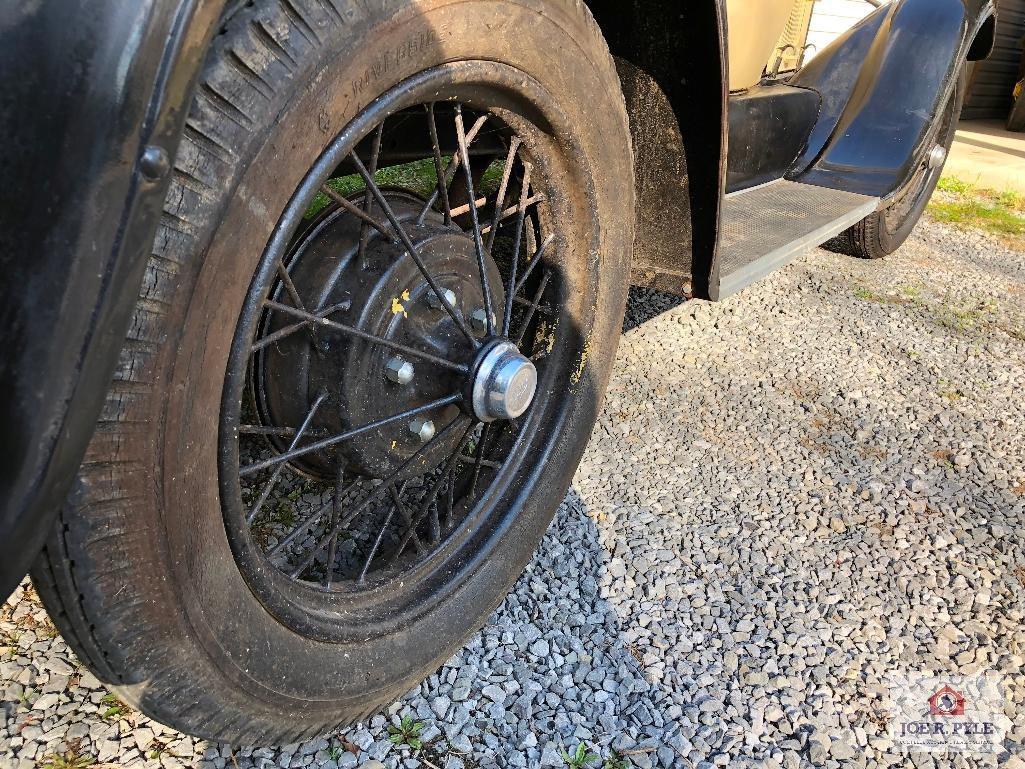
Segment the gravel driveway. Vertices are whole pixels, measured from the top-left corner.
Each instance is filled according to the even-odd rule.
[[[1013,754],[1025,745],[1025,441],[1025,257],[983,236],[927,224],[896,258],[869,264],[820,250],[724,304],[685,303],[654,292],[634,291],[610,395],[575,483],[530,568],[484,630],[424,685],[368,724],[311,743],[236,751],[173,733],[120,706],[72,657],[24,585],[0,614],[0,682],[5,718],[0,734],[0,766],[69,768],[77,757],[120,766],[252,767],[350,766],[515,767],[565,764],[560,752],[584,744],[607,767],[989,766],[996,757],[910,758],[888,748],[882,680],[897,670],[1002,673],[1011,728],[999,761],[1025,767]],[[388,739],[400,719],[427,747],[418,755]]]

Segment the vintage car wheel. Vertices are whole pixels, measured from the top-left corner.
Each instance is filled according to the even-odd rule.
[[[872,214],[842,234],[837,240],[839,250],[861,258],[876,259],[892,254],[905,242],[919,222],[938,183],[955,137],[967,80],[967,69],[963,69],[953,92],[932,133],[932,145],[910,179],[884,208]]]
[[[505,0],[335,3],[306,4],[269,0],[247,4],[227,19],[209,54],[116,380],[71,500],[32,575],[51,614],[77,655],[105,682],[149,716],[194,735],[233,742],[290,743],[366,716],[409,690],[447,659],[493,610],[526,564],[564,495],[593,426],[622,327],[632,242],[633,188],[628,123],[614,65],[596,26],[581,3]]]

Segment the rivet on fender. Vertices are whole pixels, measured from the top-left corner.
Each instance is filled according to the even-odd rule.
[[[170,169],[170,160],[168,154],[162,147],[151,145],[145,148],[139,162],[139,169],[143,176],[149,181],[155,182],[164,178]]]

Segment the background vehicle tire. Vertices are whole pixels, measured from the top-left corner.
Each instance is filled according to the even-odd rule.
[[[933,135],[933,147],[904,188],[896,194],[887,207],[872,214],[840,235],[833,243],[839,251],[861,258],[878,259],[892,254],[905,242],[920,220],[939,181],[950,149],[954,140],[963,103],[968,69],[963,69]]]
[[[425,0],[421,3],[265,0],[235,10],[213,43],[190,114],[161,223],[120,364],[72,495],[32,575],[56,625],[83,662],[127,701],[155,719],[196,736],[235,743],[290,743],[363,718],[408,691],[454,653],[497,605],[526,564],[564,494],[590,434],[612,364],[625,306],[633,232],[633,185],[628,123],[616,71],[600,32],[582,3],[535,0]],[[333,201],[320,218],[303,218],[303,195],[321,188],[320,170],[339,146],[363,153],[375,115],[393,101],[412,116],[420,91],[447,89],[480,112],[506,120],[491,138],[503,142],[514,126],[533,162],[539,200],[527,226],[552,237],[527,239],[537,294],[517,304],[539,377],[538,394],[519,424],[501,432],[490,455],[486,435],[458,445],[445,466],[451,516],[457,454],[489,455],[494,467],[481,497],[464,497],[462,523],[407,557],[415,521],[388,566],[351,578],[332,592],[336,553],[291,577],[261,555],[253,528],[232,529],[247,460],[239,432],[249,401],[236,376],[255,376],[253,358],[232,369],[238,349],[249,355],[252,328],[265,340],[273,306],[259,305],[261,280],[278,299],[285,279],[274,279],[275,244],[290,243],[288,268],[299,282],[297,239],[310,238],[370,194]],[[421,199],[382,186],[397,212]],[[429,225],[448,238],[453,224],[431,212]],[[373,378],[358,384],[373,396],[392,385]],[[299,479],[317,475],[318,467],[288,463]],[[423,507],[437,517],[439,485]],[[288,449],[267,438],[273,461]],[[512,179],[530,178],[520,157]],[[469,188],[487,174],[475,162]],[[316,327],[311,347],[332,330]],[[382,235],[372,246],[391,247]]]

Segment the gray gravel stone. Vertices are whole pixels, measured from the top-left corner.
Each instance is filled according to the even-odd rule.
[[[992,767],[993,756],[959,756],[946,764],[895,753],[880,717],[886,675],[914,666],[955,673],[990,669],[1003,676],[1012,729],[999,760],[1014,769],[1025,740],[1025,589],[1025,259],[992,239],[927,223],[895,257],[871,264],[818,250],[722,304],[685,303],[654,291],[635,288],[603,411],[568,494],[527,571],[486,625],[424,685],[371,721],[301,745],[234,750],[182,736],[135,713],[105,719],[104,685],[78,665],[24,582],[0,612],[0,767],[33,768],[66,751],[71,740],[91,759],[128,767],[378,769],[564,767],[560,752],[584,744],[604,761],[616,750],[628,751],[631,766],[789,769],[909,766]],[[423,753],[391,745],[387,727],[405,717],[422,724]]]

